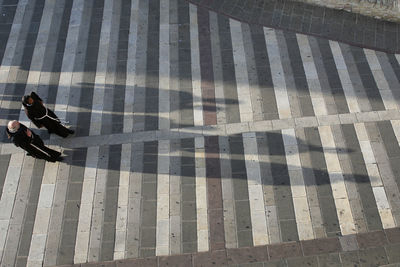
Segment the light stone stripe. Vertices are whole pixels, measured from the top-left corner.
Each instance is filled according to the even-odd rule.
[[[104,8],[102,22],[99,44],[99,48],[94,88],[92,110],[91,115],[90,128],[89,135],[100,135],[102,126],[102,117],[104,105],[104,98],[106,86],[106,81],[108,62],[110,60],[109,55],[110,46],[112,46],[110,40],[112,32],[113,10],[113,0],[105,0],[104,4]]]
[[[289,174],[291,190],[292,193],[294,209],[299,237],[300,240],[310,240],[315,238],[312,225],[310,209],[307,197],[306,190],[299,153],[298,145],[297,140],[294,129],[287,129],[282,131],[282,136],[284,144],[287,165]]]
[[[159,50],[159,100],[159,129],[170,129],[170,120],[169,116],[170,108],[170,44],[169,40],[170,36],[170,21],[169,14],[170,4],[170,0],[160,0],[160,30],[159,43],[160,41]]]
[[[3,189],[0,201],[0,257],[0,261],[3,257],[4,249],[5,248],[12,212],[14,205],[20,178],[21,170],[24,159],[24,153],[12,154],[10,159],[3,187]]]
[[[133,131],[133,107],[132,103],[134,103],[134,90],[135,92],[137,78],[136,77],[136,68],[137,60],[136,62],[137,50],[137,43],[139,20],[139,0],[132,0],[131,5],[131,11],[129,32],[128,51],[127,57],[126,82],[125,92],[124,107],[123,132],[128,133]]]
[[[99,158],[98,167],[95,179],[95,187],[93,203],[92,210],[92,218],[90,228],[89,244],[87,260],[89,262],[95,261],[99,261],[101,257],[102,237],[102,232],[104,224],[105,201],[107,178],[108,169],[107,169],[109,158],[109,146],[103,146],[99,148]]]
[[[348,70],[340,47],[337,41],[330,41],[329,42],[340,79],[350,113],[360,112],[360,108],[357,99],[355,91],[351,80],[350,75]]]
[[[274,88],[279,116],[280,120],[281,119],[291,118],[291,113],[288,95],[283,68],[280,56],[280,51],[275,30],[270,28],[265,27],[264,32],[269,60]]]
[[[177,254],[182,253],[182,233],[181,220],[182,216],[181,205],[181,194],[182,190],[181,181],[181,160],[180,140],[175,140],[169,144],[171,148],[170,155],[171,160],[170,167],[170,205],[169,203],[170,211],[169,223],[170,227],[170,235],[169,239],[170,245],[170,249],[169,254]]]
[[[48,236],[49,225],[51,213],[51,210],[53,206],[53,201],[55,190],[55,183],[56,183],[59,165],[59,162],[54,163],[50,162],[46,162],[39,197],[36,214],[33,230],[29,254],[27,261],[27,266],[42,266],[46,247],[46,243]]]
[[[363,188],[360,189],[360,183],[357,183],[358,178],[357,180],[356,176],[363,175],[365,173],[358,171],[353,175],[356,165],[352,165],[350,153],[338,153],[338,156],[342,171],[345,177],[344,182],[348,193],[350,205],[352,212],[355,224],[357,228],[357,232],[364,232],[368,231],[368,226],[367,219],[363,210],[364,204],[362,196],[360,193],[365,195],[365,192],[361,191]],[[341,125],[332,125],[331,128],[336,146],[340,148],[344,148],[348,147]]]
[[[89,147],[87,151],[86,161],[84,173],[84,177],[82,187],[81,203],[79,211],[79,216],[77,230],[76,240],[75,244],[74,263],[82,263],[87,262],[91,223],[92,219],[92,213],[94,198],[95,188],[97,173],[97,168],[99,157],[99,147]]]
[[[131,174],[129,179],[128,206],[127,236],[126,245],[126,258],[135,258],[139,256],[140,227],[141,213],[142,192],[143,166],[143,153],[144,143],[140,142],[132,145],[132,155],[133,161],[131,161]]]
[[[220,159],[221,169],[221,177],[222,195],[224,214],[224,220],[225,242],[227,248],[237,248],[238,246],[237,228],[236,224],[235,205],[234,206],[235,201],[234,196],[231,166],[230,151],[228,137],[219,136]],[[197,167],[197,162],[201,160],[197,158],[197,153],[196,156],[196,169]],[[197,137],[196,140],[198,139],[203,140],[203,137]],[[205,164],[205,162],[203,161],[200,163]],[[198,220],[200,217],[198,215]]]
[[[3,252],[3,256],[1,259],[1,249],[0,252],[0,262],[5,266],[15,266],[15,263],[18,252],[19,241],[23,232],[24,218],[26,221],[26,207],[28,203],[33,170],[35,162],[35,159],[31,157],[25,157],[23,160],[23,164],[19,180],[18,190],[16,194],[16,201],[15,201],[9,224],[11,227],[7,230],[3,231],[7,234],[7,240]],[[3,232],[2,228],[0,232]]]
[[[315,115],[326,115],[328,114],[326,105],[324,99],[321,86],[318,75],[316,67],[310,45],[309,40],[307,36],[302,34],[296,34],[302,61],[306,77],[311,99]]]
[[[57,265],[57,254],[60,249],[61,243],[63,222],[64,216],[64,211],[66,203],[66,194],[67,194],[70,165],[64,162],[60,162],[58,170],[57,177],[55,184],[53,204],[51,208],[51,213],[49,222],[48,233],[49,238],[47,238],[45,251],[44,256],[43,265],[50,266]]]
[[[218,23],[218,15],[214,12],[209,12],[210,33],[211,45],[211,51],[212,55],[215,93],[217,123],[218,124],[226,124],[226,111],[224,97],[223,81],[222,66],[222,62],[220,48],[219,32]]]
[[[197,224],[197,250],[200,252],[209,250],[209,235],[208,218],[207,195],[206,167],[205,160],[204,137],[195,137],[195,158],[196,194],[196,202]]]
[[[118,198],[118,205],[116,221],[115,246],[114,244],[114,260],[122,259],[126,258],[126,244],[127,232],[128,210],[129,195],[130,169],[131,161],[135,159],[131,159],[132,149],[132,144],[122,144],[121,152],[120,175],[119,179]]]
[[[367,131],[364,123],[356,123],[354,125],[357,136],[368,174],[377,206],[383,227],[385,229],[395,227],[395,223],[390,206],[382,179],[373,150],[372,149],[371,143],[368,137]]]
[[[4,99],[4,92],[9,80],[10,75],[19,69],[17,66],[13,66],[14,57],[22,56],[22,53],[17,55],[18,44],[20,37],[21,33],[25,30],[27,26],[22,24],[26,15],[27,8],[32,9],[35,1],[22,0],[18,1],[18,5],[15,13],[13,22],[11,27],[4,54],[0,67],[0,94],[2,97],[0,101],[0,107],[4,108],[5,105],[9,105],[10,103]]]
[[[156,228],[156,255],[169,255],[169,238],[170,234],[169,207],[170,201],[169,197],[170,189],[170,171],[169,167],[170,163],[169,157],[170,147],[170,140],[160,140],[158,145],[157,184],[157,205]]]
[[[243,133],[243,140],[244,154],[247,176],[247,182],[248,186],[250,210],[252,229],[253,239],[253,243],[255,246],[268,244],[269,240],[265,210],[264,203],[264,196],[263,194],[261,177],[257,146],[256,137],[255,133]]]
[[[380,94],[384,105],[386,110],[394,109],[398,109],[398,106],[384,74],[382,68],[376,55],[376,52],[372,50],[368,49],[364,49],[364,52],[370,68],[378,88]]]
[[[244,48],[243,39],[242,27],[241,22],[231,19],[229,19],[230,25],[232,43],[233,55],[237,88],[238,99],[240,99],[239,103],[240,121],[243,122],[253,121],[253,113],[251,99],[249,84],[247,68]]]
[[[58,6],[55,1],[45,1],[45,3],[43,11],[43,15],[41,19],[39,31],[37,37],[30,67],[30,69],[28,72],[28,76],[25,89],[25,95],[29,94],[32,91],[36,91],[39,84],[44,61],[45,57],[45,53],[50,34],[51,34],[50,29],[53,22],[53,17],[61,19],[63,17],[58,15],[55,11],[61,9],[62,1],[58,1]],[[23,105],[21,105],[21,109],[19,117],[19,121],[28,127],[31,127],[32,124],[29,118],[25,114]]]
[[[62,122],[66,120],[67,109],[69,100],[69,95],[71,91],[73,72],[74,74],[75,59],[78,54],[79,41],[79,35],[81,28],[86,26],[82,24],[84,9],[84,0],[78,0],[73,2],[69,24],[68,31],[64,53],[63,59],[57,92],[56,104],[55,105],[54,110],[57,115]]]
[[[201,87],[201,73],[200,68],[199,35],[197,13],[197,8],[194,4],[189,4],[190,26],[191,55],[192,84],[193,92],[193,106],[194,126],[200,126],[204,125],[203,114],[202,94]]]
[[[325,157],[327,169],[331,183],[332,191],[337,213],[341,231],[343,235],[353,234],[356,233],[356,229],[354,219],[352,214],[347,191],[344,180],[339,160],[337,154],[334,140],[330,126],[320,126],[318,128],[323,148],[323,152]]]
[[[313,166],[312,157],[313,145],[310,143],[310,138],[308,138],[308,134],[309,130],[315,131],[311,128],[300,128],[295,131],[298,146],[300,150],[299,156],[300,158],[306,192],[307,197],[310,210],[310,216],[314,234],[314,238],[323,238],[327,237],[327,236],[321,209],[318,192],[318,186],[316,178],[314,171],[315,169],[320,170],[317,166]]]

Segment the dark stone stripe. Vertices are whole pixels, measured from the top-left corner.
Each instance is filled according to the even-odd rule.
[[[44,0],[35,0],[33,10],[27,9],[22,24],[25,26],[30,25],[27,30],[22,29],[23,32],[20,37],[17,44],[17,50],[23,50],[21,58],[20,56],[14,57],[12,64],[15,66],[19,66],[19,69],[25,70],[29,70],[35,45],[40,23],[44,7]],[[16,101],[17,103],[21,101],[21,97],[25,94],[25,88],[28,77],[27,72],[16,70],[16,79],[7,84],[5,88],[3,99],[4,100]],[[21,106],[23,104],[16,104],[8,109],[4,109],[0,111],[1,118],[9,120],[18,120]],[[4,130],[3,137],[3,142],[7,140],[7,136]],[[8,96],[6,100],[4,96]]]
[[[206,125],[213,125],[217,124],[216,109],[215,90],[214,81],[213,64],[211,47],[210,24],[209,15],[209,11],[203,8],[199,8],[197,13],[198,17],[198,29],[200,56],[201,78],[201,83],[202,95],[204,123]]]
[[[400,65],[396,58],[394,54],[386,54],[387,57],[390,64],[391,65],[394,72],[396,76],[398,81],[400,82]]]
[[[280,229],[283,242],[299,240],[297,229],[297,224],[295,218],[290,182],[288,171],[284,146],[282,136],[280,131],[275,131],[271,132],[267,132],[268,147],[270,155],[271,165],[271,172],[273,177],[274,193],[277,210]]]
[[[142,192],[142,198],[141,227],[139,256],[144,257],[155,256],[156,236],[156,225],[157,203],[157,171],[158,149],[158,141],[144,142],[143,161],[143,169]]]
[[[11,154],[7,155],[0,155],[0,200],[1,198],[4,184],[7,173],[9,163],[11,156]]]
[[[395,182],[396,182],[399,189],[400,191],[400,148],[392,127],[390,121],[379,121],[381,122],[377,122],[377,124],[384,146],[386,150],[387,156],[389,158],[389,162],[394,175]]]
[[[70,166],[64,212],[62,221],[63,225],[61,233],[61,238],[59,247],[57,253],[57,264],[73,264],[75,247],[76,238],[81,200],[85,166],[87,152],[87,148],[83,148],[79,149],[74,149],[71,154],[71,157],[66,157],[66,163]]]
[[[106,189],[105,193],[104,218],[102,235],[101,252],[101,261],[107,261],[112,260],[114,255],[115,233],[117,212],[118,208],[119,173],[121,157],[121,145],[111,145],[109,148],[109,155],[108,168]]]
[[[120,92],[116,87],[117,87],[115,80],[116,76],[117,56],[119,40],[119,24],[120,20],[115,19],[122,12],[120,5],[122,1],[113,1],[112,6],[111,19],[111,23],[110,40],[116,40],[117,44],[111,44],[107,50],[106,55],[107,60],[105,84],[106,88],[104,91],[103,101],[103,105],[102,109],[103,111],[114,112],[114,101],[119,98],[123,98],[123,96],[116,96],[116,89]],[[111,114],[103,112],[101,120],[101,134],[104,135],[114,133],[113,124],[112,118],[114,114]],[[122,124],[120,124],[118,128],[122,128]]]
[[[90,129],[91,113],[93,98],[95,79],[97,65],[99,46],[104,5],[104,0],[97,0],[95,6],[93,4],[90,18],[90,22],[86,52],[84,63],[84,72],[82,80],[81,93],[79,103],[79,107],[89,111],[82,111],[78,113],[77,120],[77,127],[75,130],[75,136],[88,136]],[[65,43],[62,49],[60,47],[60,52],[64,51]],[[67,33],[68,29],[65,29],[65,34]]]
[[[284,36],[286,41],[287,49],[292,70],[293,74],[298,97],[298,100],[302,116],[315,116],[314,112],[307,81],[299,48],[297,41],[296,34],[284,32]]]
[[[364,52],[362,48],[350,46],[350,50],[352,54],[356,65],[366,94],[370,103],[371,107],[373,111],[385,110],[385,108],[380,95],[377,85],[375,81]]]
[[[2,62],[4,55],[9,36],[17,7],[17,5],[18,1],[14,1],[13,3],[8,3],[7,6],[4,2],[0,9],[0,11],[2,15],[0,18],[0,63]]]
[[[240,122],[239,106],[237,105],[238,101],[237,89],[233,55],[232,43],[229,20],[228,18],[218,15],[218,24],[220,44],[221,60],[222,65],[223,87],[225,101],[226,115],[226,123],[231,123]],[[230,101],[226,101],[226,99],[230,99]]]
[[[112,123],[112,133],[123,133],[123,123],[124,119],[122,115],[124,111],[126,80],[126,73],[128,53],[129,31],[130,26],[131,6],[131,0],[123,0],[121,7],[121,13],[119,27],[119,36],[118,43],[116,73],[114,89],[113,102],[113,112],[120,114],[113,114],[111,119]]]
[[[34,224],[35,220],[40,191],[42,182],[45,165],[45,160],[35,160],[34,165],[30,187],[29,194],[28,203],[26,206],[23,222],[22,228],[22,232],[20,237],[17,256],[16,262],[16,266],[26,266],[27,260],[29,253]]]
[[[254,52],[254,56],[258,81],[258,85],[260,89],[262,98],[262,105],[263,115],[265,120],[279,119],[279,117],[276,100],[269,61],[264,33],[263,28],[258,26],[251,25],[250,27],[253,46]]]
[[[156,0],[149,0],[148,15],[148,25],[147,48],[147,56],[146,77],[145,100],[145,121],[144,130],[158,130],[158,116],[159,106],[158,102],[159,94],[159,45],[160,5],[160,1]]]
[[[328,173],[322,146],[319,135],[318,128],[304,128],[305,135],[306,139],[306,144],[310,155],[313,173],[315,178],[315,183],[318,196],[318,200],[320,204],[321,213],[326,233],[328,237],[335,236],[339,235],[341,232],[337,215],[335,203],[334,201]],[[310,179],[306,177],[306,180]]]
[[[194,138],[188,139],[181,139],[180,148],[181,146],[181,183],[182,197],[181,201],[182,205],[182,248],[183,248],[182,253],[188,253],[197,252],[197,224],[196,201],[195,161],[194,148]]]
[[[179,59],[178,50],[179,46],[178,29],[179,26],[178,21],[178,0],[170,0],[169,19],[169,24],[170,30],[169,34],[169,38],[170,68],[170,77],[179,77]],[[178,128],[180,123],[179,121],[180,119],[179,109],[180,105],[178,85],[177,79],[170,79],[170,95],[169,99],[170,109],[170,128]]]
[[[212,251],[225,248],[225,238],[223,218],[223,207],[222,196],[221,175],[219,153],[219,147],[218,136],[213,136],[211,137],[205,137],[205,145],[206,167],[207,186],[208,206],[209,234],[209,240],[210,250]]]
[[[354,182],[358,190],[358,193],[361,201],[363,213],[367,223],[368,231],[379,230],[383,228],[378,210],[373,193],[368,174],[355,130],[354,125],[350,124],[345,124],[340,126],[341,127],[346,143],[346,148],[349,152],[348,155],[350,159],[353,170],[351,174],[347,173],[345,175],[345,179]]]
[[[179,48],[178,52],[179,68],[179,97],[180,123],[179,127],[186,127],[194,125],[193,112],[193,101],[192,86],[191,63],[190,31],[190,22],[189,5],[186,1],[182,0],[178,0],[178,22],[179,26],[178,28]]]
[[[252,227],[249,198],[246,168],[245,163],[243,142],[242,135],[235,135],[229,137],[229,146],[231,159],[232,179],[234,201],[235,209],[237,232],[237,239],[239,247],[244,247],[253,246]]]
[[[348,108],[347,103],[341,82],[336,66],[331,49],[329,44],[329,40],[317,38],[317,41],[321,57],[325,71],[327,75],[328,80],[330,89],[336,106],[336,110],[338,114],[349,113],[349,109]]]

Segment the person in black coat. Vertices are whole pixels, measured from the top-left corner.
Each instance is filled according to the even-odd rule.
[[[54,133],[64,138],[69,135],[74,133],[74,131],[69,129],[62,125],[58,117],[51,110],[44,106],[42,100],[35,92],[31,92],[31,94],[27,95],[22,98],[22,103],[24,107],[25,112],[28,117],[38,128],[42,128],[43,126],[48,130],[49,134]]]
[[[27,151],[27,155],[36,158],[40,159],[44,159],[51,162],[62,161],[61,153],[51,149],[45,146],[41,138],[32,131],[22,124],[15,120],[9,122],[6,130],[8,135],[8,138],[11,139],[15,146],[20,147],[26,151]]]

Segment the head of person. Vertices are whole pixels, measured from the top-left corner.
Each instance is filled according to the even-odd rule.
[[[14,133],[17,132],[20,127],[20,123],[18,121],[14,120],[13,121],[9,121],[8,126],[7,125],[8,130],[10,133]]]
[[[22,97],[22,101],[24,104],[29,106],[33,104],[34,101],[33,100],[31,96],[30,95],[26,95]]]

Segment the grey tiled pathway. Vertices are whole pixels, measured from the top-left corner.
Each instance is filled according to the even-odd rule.
[[[46,266],[192,253],[230,249],[356,235],[400,227],[400,55],[375,51],[329,40],[240,22],[181,0],[92,0],[88,1],[0,0],[0,106],[0,260],[2,266]],[[10,144],[4,132],[7,121],[16,118],[41,135],[45,142],[65,154],[65,162],[49,163],[29,157]],[[64,140],[31,126],[21,108],[20,97],[35,90],[53,110],[76,131],[76,135]]]

